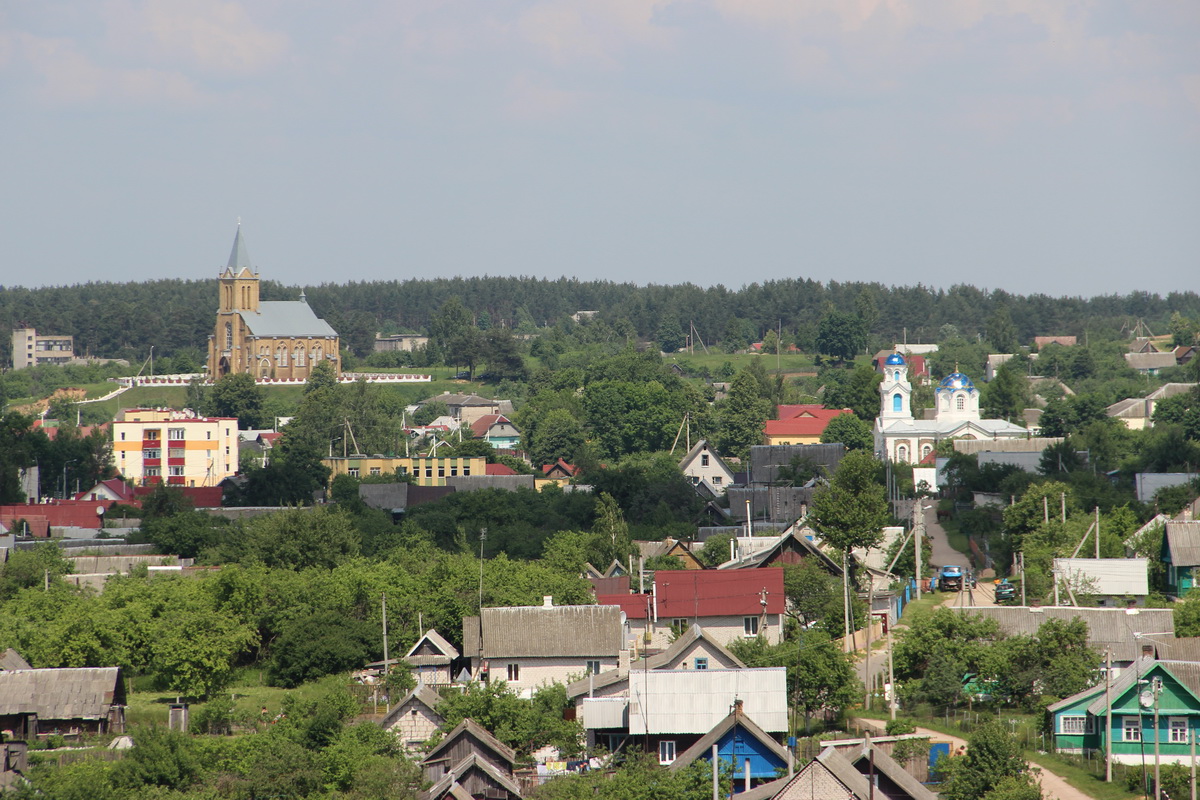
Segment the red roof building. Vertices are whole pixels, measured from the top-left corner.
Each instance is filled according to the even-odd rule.
[[[568,463],[561,456],[554,464],[542,465],[542,471],[545,477],[550,478],[570,478],[575,476],[578,472],[578,467]]]
[[[668,646],[672,628],[685,629],[692,624],[699,624],[708,634],[724,645],[736,639],[763,635],[771,644],[781,641],[786,600],[784,592],[783,569],[779,567],[766,567],[753,570],[658,570],[655,575],[653,592],[649,595],[627,594],[604,594],[597,597],[597,604],[619,606],[624,613],[632,632],[650,632],[653,647]]]
[[[497,463],[493,464],[490,463],[485,465],[485,474],[490,476],[493,475],[518,475],[517,471],[506,465]]]
[[[831,420],[837,416],[848,413],[854,413],[849,409],[828,409],[820,405],[810,404],[782,405],[777,407],[778,419],[766,421],[764,428],[767,445],[820,444],[821,436]]]

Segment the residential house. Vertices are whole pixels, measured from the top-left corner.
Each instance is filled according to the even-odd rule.
[[[704,485],[715,496],[724,495],[726,490],[734,481],[734,474],[717,452],[711,448],[707,440],[702,439],[684,455],[679,464],[681,470],[695,486]]]
[[[617,667],[623,654],[627,655],[619,607],[603,605],[554,606],[550,597],[545,597],[542,606],[483,608],[480,616],[463,617],[463,655],[471,660],[471,673],[485,680],[502,680],[527,698],[539,687],[556,682],[565,684],[589,672],[596,674]]]
[[[1194,383],[1166,383],[1141,398],[1130,398],[1124,399],[1107,407],[1106,412],[1107,416],[1118,419],[1127,427],[1133,430],[1139,430],[1153,426],[1153,416],[1159,401],[1195,390],[1198,384]]]
[[[514,751],[472,720],[465,719],[446,735],[426,756],[421,762],[425,778],[433,783],[432,787],[418,795],[419,800],[486,798],[498,800],[521,800],[520,790],[513,777],[516,758]]]
[[[772,445],[751,446],[750,451],[750,467],[746,482],[755,486],[774,486],[785,482],[789,484],[794,482],[797,467],[810,473],[829,478],[833,476],[846,451],[842,443],[826,444]]]
[[[1200,566],[1200,520],[1172,520],[1165,523],[1161,556],[1161,560],[1165,568],[1168,593],[1181,597],[1198,585],[1197,570]]]
[[[1200,663],[1142,659],[1107,685],[1103,682],[1049,706],[1056,751],[1070,753],[1094,753],[1109,749],[1116,763],[1154,766],[1156,749],[1162,764],[1190,763],[1190,736],[1200,735]]]
[[[436,710],[442,699],[436,691],[423,684],[419,685],[406,695],[380,722],[382,728],[393,733],[403,743],[410,753],[419,750],[446,721]]]
[[[138,408],[121,410],[112,424],[114,465],[125,479],[134,483],[151,485],[163,483],[180,487],[215,486],[238,471],[238,422],[236,418],[222,417],[201,417],[188,410]]]
[[[548,479],[563,480],[568,480],[575,477],[579,473],[579,468],[574,465],[570,464],[560,457],[557,461],[552,464],[542,466],[543,477]]]
[[[1191,362],[1200,352],[1200,346],[1192,345],[1182,345],[1174,348],[1173,353],[1176,359],[1177,365],[1181,366],[1185,366]]]
[[[704,565],[696,556],[686,542],[669,537],[661,541],[634,541],[633,544],[638,548],[640,556],[648,561],[653,558],[664,557],[674,557],[680,561],[685,569],[704,569]]]
[[[828,746],[811,762],[800,769],[774,794],[746,795],[746,800],[797,800],[811,800],[816,797],[843,800],[936,800],[937,795],[920,783],[882,749],[868,743],[847,754]]]
[[[124,732],[126,702],[125,683],[119,667],[101,668],[23,669],[0,671],[0,729],[10,738],[29,740],[41,735],[56,734],[77,736],[82,733]]]
[[[995,377],[1000,368],[1011,359],[1015,357],[1015,354],[991,354],[987,356],[984,373],[984,382],[991,382]]]
[[[429,340],[427,336],[416,334],[397,334],[386,336],[377,333],[373,346],[373,352],[410,352],[424,348]]]
[[[430,629],[423,634],[404,656],[402,660],[410,665],[419,684],[434,686],[447,685],[453,683],[452,666],[453,662],[461,657],[460,652],[434,629]]]
[[[753,720],[760,731],[778,737],[787,731],[788,717],[785,667],[730,670],[631,670],[629,676],[629,696],[626,716],[628,735],[646,742],[648,751],[658,753],[660,764],[670,764],[726,720],[731,710],[741,706],[743,715]]]
[[[398,520],[410,508],[430,502],[434,502],[456,491],[454,487],[446,486],[421,486],[402,482],[398,483],[369,484],[365,483],[359,486],[359,497],[368,506],[390,512],[394,520]]]
[[[1035,607],[1016,607],[984,606],[969,608],[954,606],[958,612],[996,620],[1001,631],[1008,636],[1022,635],[1035,636],[1042,623],[1052,619],[1067,622],[1081,618],[1088,626],[1088,645],[1102,653],[1109,652],[1115,675],[1130,666],[1137,657],[1153,657],[1160,648],[1170,644],[1174,636],[1160,634],[1174,630],[1173,609],[1131,608],[1102,608],[1059,606]]]
[[[1130,367],[1143,374],[1156,375],[1163,370],[1177,365],[1174,352],[1161,353],[1156,351],[1155,352],[1133,353],[1125,353],[1124,356]]]
[[[781,641],[786,600],[783,589],[783,569],[778,566],[752,570],[684,570],[655,572],[652,594],[646,595],[602,595],[597,598],[598,604],[618,607],[625,613],[627,628],[651,649],[665,649],[669,644],[673,631],[682,632],[695,623],[715,640],[726,646],[735,639],[762,636],[772,645]]]
[[[782,535],[772,536],[738,537],[732,540],[732,558],[717,568],[722,570],[733,569],[757,569],[765,567],[781,567],[786,564],[799,564],[811,559],[828,573],[840,578],[842,574],[841,565],[822,550],[815,540],[819,538],[814,530],[801,522],[791,526]]]
[[[1077,596],[1086,595],[1094,599],[1099,607],[1127,607],[1131,601],[1143,606],[1149,593],[1148,577],[1149,563],[1146,558],[1055,558],[1053,562],[1053,573],[1062,586],[1067,588]]]
[[[765,421],[764,434],[767,446],[784,445],[818,444],[827,426],[834,418],[843,414],[853,413],[852,409],[827,409],[819,404],[777,405],[777,419]]]
[[[677,771],[699,760],[712,763],[712,748],[716,746],[718,763],[729,766],[735,793],[777,780],[781,772],[791,768],[791,754],[776,738],[759,727],[743,709],[743,700],[734,700],[734,710],[686,750],[669,762],[669,771]],[[660,741],[660,763],[673,753],[663,753]]]
[[[507,417],[501,414],[484,414],[469,424],[473,437],[485,440],[495,449],[515,449],[519,447],[521,434]]]
[[[499,415],[512,413],[511,402],[486,398],[473,394],[464,394],[445,392],[440,395],[436,395],[423,401],[422,405],[430,403],[444,403],[449,409],[454,420],[463,425],[471,425],[480,418],[489,415]]]

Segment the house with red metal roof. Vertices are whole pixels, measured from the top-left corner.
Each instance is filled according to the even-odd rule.
[[[831,420],[842,414],[853,413],[851,409],[828,409],[820,405],[813,404],[777,405],[777,419],[766,421],[764,429],[767,445],[781,445],[814,444],[820,443],[821,436]]]
[[[664,649],[669,645],[673,629],[685,632],[691,624],[698,624],[716,642],[726,646],[735,639],[762,636],[772,645],[782,640],[786,599],[784,593],[783,569],[778,566],[750,570],[660,570],[656,572],[651,594],[598,595],[597,604],[619,606],[625,615],[629,633],[651,650]]]

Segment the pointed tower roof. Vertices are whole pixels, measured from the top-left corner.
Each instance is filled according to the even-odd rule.
[[[253,270],[239,222],[227,266],[227,269],[232,271],[236,274],[245,271],[253,272]]]

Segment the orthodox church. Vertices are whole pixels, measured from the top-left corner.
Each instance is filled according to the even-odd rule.
[[[220,301],[214,334],[208,338],[208,375],[214,381],[228,374],[249,373],[256,378],[307,379],[316,365],[325,360],[332,364],[335,375],[340,376],[340,351],[338,334],[327,322],[317,317],[307,303],[303,291],[297,301],[259,301],[259,274],[251,267],[247,249],[239,224],[227,266],[218,278]]]
[[[967,439],[1024,439],[1030,435],[1027,429],[1004,420],[980,419],[980,393],[970,378],[957,371],[942,379],[935,389],[935,406],[930,419],[914,419],[911,407],[912,386],[907,377],[908,367],[903,356],[894,353],[885,360],[883,381],[880,385],[881,408],[874,427],[875,451],[877,456],[895,462],[920,462],[932,452],[939,441],[956,438]]]

